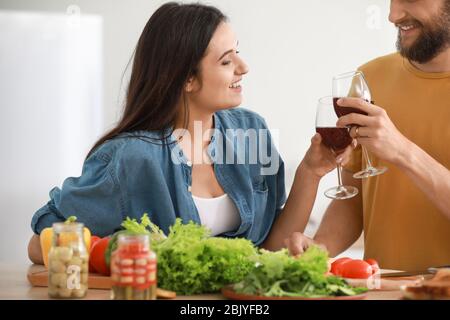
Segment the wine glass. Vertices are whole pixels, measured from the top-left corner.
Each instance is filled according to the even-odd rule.
[[[338,118],[333,107],[333,97],[329,96],[320,99],[317,106],[316,117],[316,131],[321,135],[323,144],[331,149],[335,155],[344,151],[346,147],[350,145],[353,140],[350,135],[350,127],[336,127],[336,123]],[[325,191],[325,196],[332,199],[342,200],[352,198],[358,194],[358,189],[352,186],[346,186],[342,185],[342,178],[341,176],[342,168],[340,163],[337,163],[337,170],[338,180],[339,186],[331,188]]]
[[[349,97],[355,97],[364,99],[367,103],[372,103],[370,90],[362,72],[358,71],[352,71],[333,77],[333,102],[335,111],[338,117],[341,117],[351,113],[356,113],[368,116],[367,113],[357,108],[349,107],[344,107],[337,105],[338,98]],[[362,151],[366,162],[365,169],[354,174],[353,177],[358,179],[362,179],[383,174],[388,170],[386,167],[374,167],[370,159],[368,152],[364,146],[362,146]]]

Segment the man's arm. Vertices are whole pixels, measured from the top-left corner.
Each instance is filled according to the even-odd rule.
[[[42,265],[44,264],[41,247],[40,244],[40,239],[39,235],[33,235],[31,239],[30,240],[28,247],[28,254],[29,258],[33,263]]]
[[[344,126],[352,124],[360,125],[359,132],[358,142],[379,158],[389,162],[397,166],[407,175],[408,175],[415,185],[423,191],[428,198],[449,220],[450,218],[450,171],[434,159],[423,150],[401,134],[392,122],[384,109],[374,105],[370,105],[362,99],[352,98],[344,98],[337,102],[342,106],[348,106],[358,108],[363,111],[367,112],[368,116],[353,113],[340,118],[338,122],[338,126]]]
[[[449,220],[450,218],[450,171],[438,162],[419,147],[408,140],[409,147],[407,148],[398,163],[399,168],[408,175],[414,183]]]
[[[333,200],[327,209],[317,232],[314,238],[315,241],[325,246],[329,252],[330,256],[334,257],[347,249],[359,239],[363,229],[362,187],[361,179],[354,179],[350,171],[342,170],[343,185],[350,185],[355,187],[359,190],[359,194],[355,197],[347,200]]]

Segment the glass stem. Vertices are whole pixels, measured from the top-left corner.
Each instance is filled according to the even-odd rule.
[[[342,167],[340,163],[337,164],[337,168],[338,184],[339,186],[337,187],[341,190],[343,188],[342,181],[341,173],[342,171]]]
[[[366,158],[366,168],[373,168],[368,152],[364,146],[362,146],[362,150],[365,158]]]

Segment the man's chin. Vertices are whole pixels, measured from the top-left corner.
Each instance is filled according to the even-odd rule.
[[[404,50],[408,51],[409,50],[413,47],[417,40],[420,36],[420,34],[415,34],[417,35],[410,35],[402,36],[404,35],[399,35],[401,49]]]
[[[415,42],[416,39],[399,39],[397,43],[397,49],[400,54],[406,58],[411,51],[411,50],[414,46]]]

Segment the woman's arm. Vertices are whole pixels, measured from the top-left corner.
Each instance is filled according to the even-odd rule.
[[[42,255],[42,252],[40,244],[40,239],[39,235],[33,235],[29,242],[28,249],[28,255],[30,260],[34,263],[43,265],[44,263]]]
[[[297,169],[293,185],[285,206],[277,220],[276,220],[268,237],[262,245],[262,247],[268,250],[276,251],[286,246],[285,239],[290,237],[294,232],[303,232],[308,222],[315,199],[320,179],[309,170],[302,164]]]
[[[344,164],[348,161],[350,155],[356,144],[352,143],[345,151],[336,157],[328,148],[321,144],[322,139],[318,133],[311,139],[311,145],[303,160],[297,169],[293,185],[285,206],[272,227],[268,237],[261,246],[268,250],[275,251],[288,246],[289,248],[296,247],[296,243],[290,243],[293,241],[300,244],[300,242],[294,240],[299,237],[291,237],[298,233],[303,233],[308,222],[315,200],[319,183],[322,177],[336,168],[336,162],[340,162]]]

